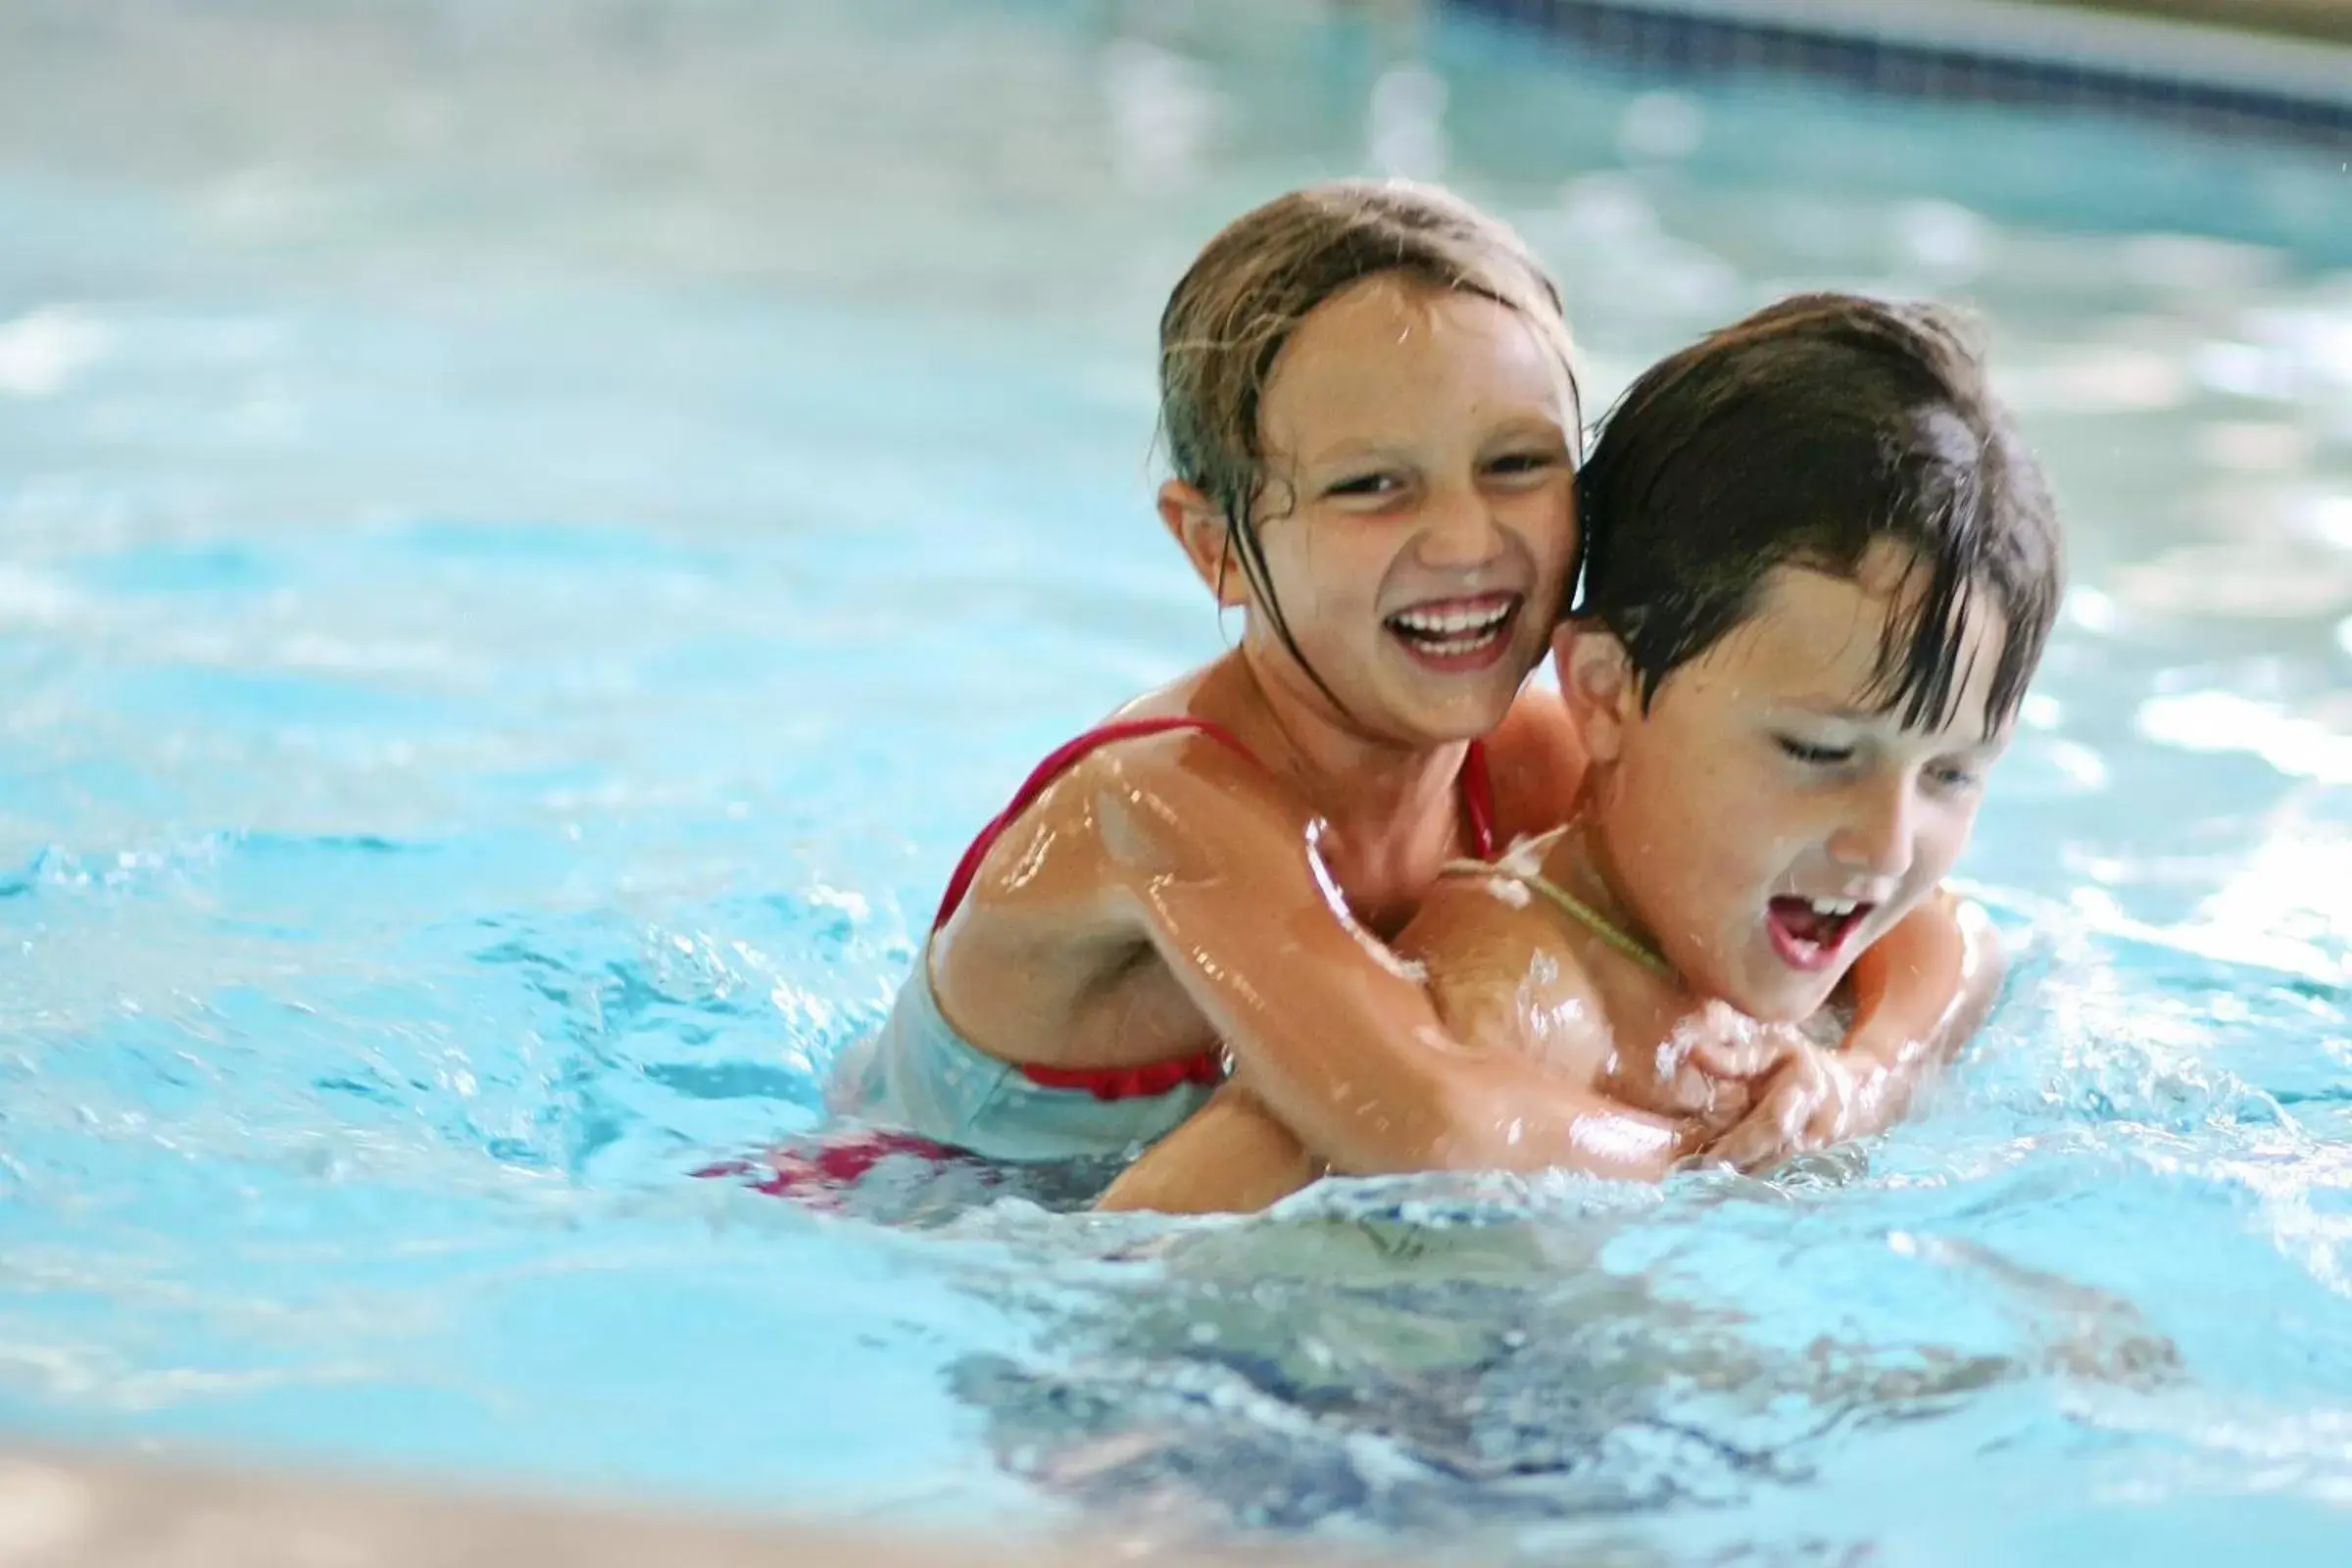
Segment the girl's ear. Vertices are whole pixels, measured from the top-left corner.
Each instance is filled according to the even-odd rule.
[[[1622,752],[1626,728],[1638,719],[1639,699],[1629,655],[1616,636],[1594,621],[1564,619],[1553,637],[1554,661],[1561,677],[1562,693],[1590,755],[1594,762],[1613,762]]]
[[[1233,553],[1229,525],[1221,513],[1200,489],[1182,480],[1169,479],[1159,488],[1156,507],[1162,521],[1204,584],[1210,588],[1221,610],[1248,604],[1245,574]]]

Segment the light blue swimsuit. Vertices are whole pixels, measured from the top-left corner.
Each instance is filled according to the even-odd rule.
[[[929,977],[927,944],[880,1031],[847,1052],[837,1067],[827,1098],[833,1111],[906,1130],[996,1159],[1017,1161],[1132,1154],[1175,1129],[1215,1093],[1215,1082],[1189,1078],[1163,1093],[1104,1098],[1101,1089],[1052,1087],[1033,1081],[1019,1066],[982,1052],[963,1039],[941,1013]]]

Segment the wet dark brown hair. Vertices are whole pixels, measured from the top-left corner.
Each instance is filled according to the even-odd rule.
[[[1668,358],[1637,379],[1609,416],[1577,483],[1584,555],[1577,613],[1602,622],[1626,648],[1645,708],[1669,673],[1705,653],[1754,613],[1771,568],[1794,564],[1852,579],[1874,542],[1905,546],[1914,562],[1882,640],[1874,698],[1913,728],[1947,723],[1967,683],[1968,620],[1981,603],[2002,616],[2003,634],[1986,707],[1988,733],[2008,721],[2038,662],[2063,591],[2063,547],[2042,469],[1987,384],[1983,359],[1961,318],[1941,308],[1817,293],[1782,301]]]

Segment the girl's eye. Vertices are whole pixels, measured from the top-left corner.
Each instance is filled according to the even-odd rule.
[[[1325,494],[1332,497],[1376,497],[1393,493],[1399,483],[1395,476],[1387,473],[1372,473],[1341,480],[1328,487]]]
[[[1507,476],[1519,476],[1546,472],[1558,466],[1562,460],[1560,454],[1549,452],[1527,452],[1498,457],[1490,466],[1491,471]]]
[[[1809,765],[1830,766],[1841,764],[1853,759],[1854,750],[1851,746],[1839,747],[1817,745],[1787,736],[1775,736],[1776,743],[1784,754],[1795,760]]]

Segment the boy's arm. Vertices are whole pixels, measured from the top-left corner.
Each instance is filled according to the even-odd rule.
[[[1940,889],[1856,960],[1852,974],[1855,1015],[1841,1054],[1856,1073],[1860,1114],[1848,1138],[1881,1131],[1900,1117],[1923,1080],[1951,1058],[1984,1022],[1997,995],[2003,968],[1996,932],[1981,906]]]

